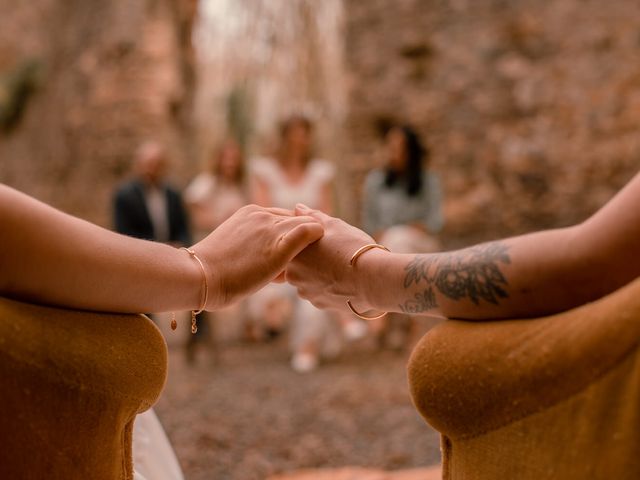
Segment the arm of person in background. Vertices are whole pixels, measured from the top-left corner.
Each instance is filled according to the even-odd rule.
[[[57,210],[11,188],[0,185],[0,223],[4,232],[0,238],[0,294],[33,302],[90,310],[117,312],[158,312],[199,308],[202,291],[202,279],[199,265],[187,252],[167,245],[132,238],[112,232]],[[321,237],[323,230],[319,222],[310,217],[296,217],[287,211],[248,206],[241,209],[206,238],[192,247],[204,264],[210,288],[207,310],[223,307],[258,289],[279,275],[284,269],[288,261],[307,245]]]
[[[329,215],[333,214],[334,210],[333,189],[330,181],[321,186],[319,206],[318,209],[323,212]]]
[[[427,233],[434,234],[438,234],[442,229],[444,225],[444,221],[442,203],[442,190],[439,178],[436,174],[429,172],[425,184],[426,189],[425,196],[427,201],[425,208],[424,224],[427,230]]]
[[[183,192],[183,198],[189,214],[189,218],[193,227],[199,232],[209,232],[218,226],[216,223],[216,217],[214,213],[216,205],[212,205],[210,197],[211,190],[215,188],[215,182],[211,176],[207,174],[201,174],[196,176]]]
[[[379,215],[377,207],[375,203],[375,199],[377,195],[375,172],[370,172],[365,180],[362,201],[362,219],[363,229],[378,239],[382,235],[384,231],[380,228]]]
[[[296,213],[311,216],[321,221],[325,229],[324,237],[304,251],[286,269],[286,279],[298,288],[299,294],[319,307],[344,309],[346,300],[350,299],[358,311],[371,309],[469,319],[521,318],[555,313],[595,300],[632,281],[640,274],[640,176],[638,174],[630,183],[599,211],[583,223],[572,227],[539,232],[478,245],[458,251],[421,255],[391,254],[376,248],[361,255],[354,268],[349,266],[351,255],[360,247],[372,241],[371,237],[339,220],[299,206]]]
[[[251,186],[252,186],[251,191],[252,201],[256,204],[264,207],[268,207],[272,205],[272,200],[271,195],[269,191],[269,187],[267,183],[259,178],[253,178]]]
[[[442,229],[444,225],[444,221],[442,205],[442,190],[440,184],[439,178],[436,174],[429,172],[425,172],[424,181],[424,190],[420,193],[423,207],[423,215],[420,220],[410,223],[409,225],[429,235],[437,235]]]
[[[204,201],[187,201],[187,205],[191,222],[191,223],[197,231],[209,231],[213,229],[212,226],[215,224],[211,210]]]

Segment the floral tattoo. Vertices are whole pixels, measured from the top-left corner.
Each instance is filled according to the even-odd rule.
[[[434,288],[447,297],[453,300],[469,299],[477,306],[481,300],[494,304],[498,304],[500,299],[509,297],[507,289],[509,283],[500,268],[500,264],[510,264],[510,259],[507,246],[499,242],[494,242],[480,245],[456,252],[447,254],[425,255],[417,255],[405,268],[404,288],[407,289],[414,284],[419,285],[424,281],[428,287],[422,292],[418,293],[399,306],[404,313],[420,313],[437,307]]]

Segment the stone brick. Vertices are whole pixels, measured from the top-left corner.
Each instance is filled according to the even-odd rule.
[[[357,182],[370,167],[380,162],[378,124],[391,119],[414,124],[428,141],[433,153],[433,168],[441,174],[445,185],[448,222],[445,235],[451,245],[579,222],[599,207],[636,173],[640,164],[640,31],[638,27],[640,4],[631,0],[618,0],[605,4],[596,0],[482,0],[429,1],[345,0],[346,36],[346,66],[351,83],[346,124],[347,156],[351,175]],[[355,217],[359,200],[356,188],[348,202],[356,206],[351,213]]]
[[[141,140],[156,138],[165,142],[184,176],[193,174],[190,135],[190,106],[193,84],[190,26],[195,12],[193,0],[138,0],[112,2],[108,1],[0,0],[0,11],[12,14],[0,16],[0,103],[13,93],[1,83],[28,62],[35,62],[39,67],[37,86],[25,100],[18,123],[11,128],[0,129],[0,180],[65,210],[104,225],[110,225],[110,197],[113,186],[127,174],[132,153]]]

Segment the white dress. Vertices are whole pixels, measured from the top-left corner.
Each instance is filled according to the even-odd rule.
[[[288,180],[282,168],[276,160],[265,157],[253,159],[250,168],[251,174],[267,186],[272,200],[271,206],[288,209],[294,209],[297,203],[303,203],[312,208],[319,208],[322,197],[322,191],[325,185],[333,180],[335,173],[335,168],[330,162],[320,159],[314,159],[310,160],[302,179],[294,184]]]
[[[133,434],[133,448],[134,480],[185,480],[172,447],[153,409],[150,409],[136,416]]]
[[[231,216],[240,208],[248,203],[246,196],[241,186],[236,184],[232,185],[228,185],[218,180],[214,175],[208,172],[203,172],[194,178],[193,180],[185,190],[184,197],[187,204],[197,204],[208,210],[207,211],[212,224],[204,226],[206,231],[196,233],[199,240],[208,234]]]
[[[333,180],[335,173],[335,168],[330,162],[320,159],[311,159],[302,179],[296,183],[290,183],[278,162],[272,158],[261,157],[253,160],[250,166],[250,172],[253,177],[259,179],[268,189],[272,202],[271,206],[293,210],[297,203],[302,203],[312,208],[319,208],[324,187]],[[317,309],[308,301],[298,299],[294,288],[287,284],[269,284],[249,300],[249,312],[253,318],[258,318],[268,302],[276,298],[288,297],[294,302],[294,312],[291,333],[291,344],[293,351],[299,345],[309,340],[319,341],[322,352],[329,355],[334,353],[335,337],[330,330],[330,318],[327,313]]]

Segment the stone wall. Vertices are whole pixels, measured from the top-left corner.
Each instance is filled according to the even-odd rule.
[[[640,165],[640,4],[633,0],[482,0],[345,0],[346,32],[346,61],[351,87],[347,125],[348,150],[347,157],[352,176],[358,185],[365,171],[381,159],[379,129],[393,119],[417,125],[432,149],[432,165],[445,181],[448,224],[445,234],[450,245],[578,222],[599,207],[636,173]],[[353,193],[352,202],[357,205],[358,192]]]
[[[342,0],[203,0],[195,35],[198,54],[198,90],[196,94],[196,113],[199,144],[205,157],[227,136],[235,136],[245,145],[247,157],[271,155],[278,141],[280,121],[293,114],[304,114],[315,122],[315,154],[333,161],[337,160],[341,151],[342,121],[346,110],[345,93]]]
[[[105,225],[110,225],[110,195],[115,184],[127,175],[132,153],[140,141],[160,138],[169,147],[177,171],[185,177],[193,173],[190,145],[191,99],[194,81],[190,31],[197,3],[192,0],[96,0],[0,0],[0,94],[0,180],[70,212]]]

